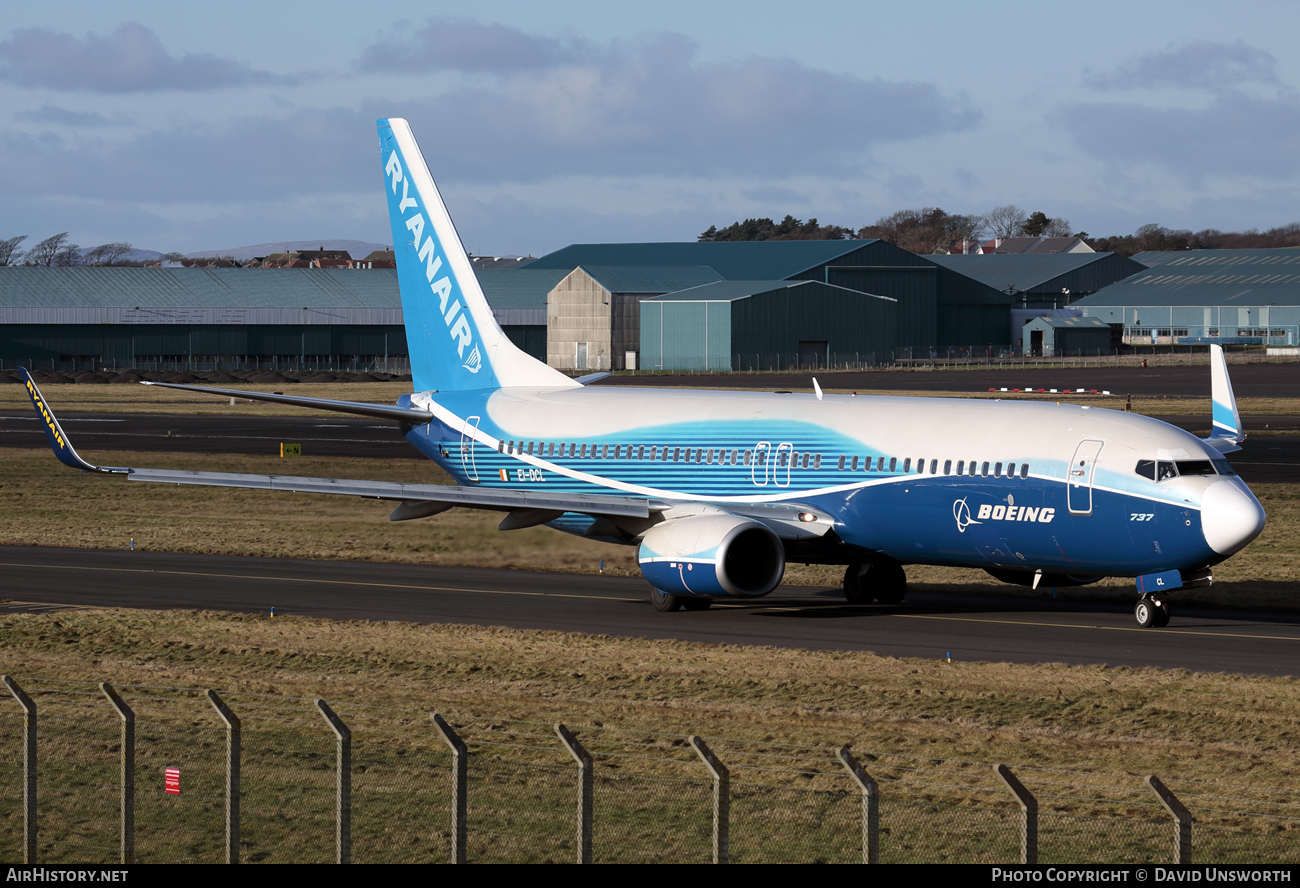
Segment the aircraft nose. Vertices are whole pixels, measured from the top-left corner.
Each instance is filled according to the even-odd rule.
[[[1239,485],[1226,481],[1219,481],[1209,486],[1203,495],[1201,516],[1203,533],[1207,543],[1217,554],[1228,556],[1243,548],[1263,530],[1266,518],[1262,506],[1244,485]]]

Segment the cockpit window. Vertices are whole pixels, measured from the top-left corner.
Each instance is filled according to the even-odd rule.
[[[1155,480],[1156,476],[1156,465],[1154,460],[1139,460],[1136,465],[1135,473],[1150,480]]]
[[[1230,476],[1236,474],[1235,469],[1234,471],[1227,459],[1220,459],[1212,460],[1213,465],[1220,475]]]
[[[1212,463],[1208,460],[1181,460],[1177,462],[1178,472],[1180,476],[1196,476],[1215,475],[1216,473]]]

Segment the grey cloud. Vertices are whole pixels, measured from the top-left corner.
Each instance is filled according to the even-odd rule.
[[[25,87],[112,93],[173,90],[192,91],[261,84],[290,83],[295,79],[253,69],[242,62],[205,53],[177,55],[170,53],[152,30],[138,23],[125,23],[107,37],[89,34],[82,38],[43,27],[14,30],[8,39],[0,42],[0,79]]]
[[[575,39],[563,40],[534,36],[502,24],[484,24],[468,19],[434,19],[420,29],[368,46],[357,63],[362,71],[428,72],[446,70],[495,73],[551,67],[573,63],[591,55],[591,49],[585,41]]]
[[[1109,90],[1149,87],[1174,87],[1219,90],[1247,83],[1277,84],[1276,59],[1267,52],[1251,47],[1240,40],[1234,43],[1199,41],[1163,51],[1146,54],[1107,73],[1088,73],[1084,79],[1088,85],[1098,89]]]
[[[1292,93],[1273,98],[1257,98],[1235,93],[1219,93],[1203,109],[1163,108],[1126,103],[1079,103],[1062,108],[1053,115],[1053,121],[1072,136],[1081,149],[1095,158],[1120,165],[1151,164],[1166,169],[1196,186],[1208,179],[1258,179],[1268,181],[1295,181],[1297,174],[1294,159],[1300,151],[1300,97]]]
[[[41,123],[49,123],[79,128],[109,126],[129,124],[130,120],[122,116],[110,118],[95,112],[70,110],[56,105],[46,104],[39,108],[17,112],[15,118]]]

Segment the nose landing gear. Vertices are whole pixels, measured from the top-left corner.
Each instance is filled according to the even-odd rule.
[[[1162,628],[1168,625],[1170,618],[1170,612],[1167,603],[1153,596],[1143,595],[1135,605],[1134,616],[1139,626],[1143,628]]]

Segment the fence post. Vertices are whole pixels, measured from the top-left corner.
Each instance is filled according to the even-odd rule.
[[[868,775],[850,752],[849,747],[845,746],[839,749],[837,755],[862,792],[862,852],[864,864],[879,864],[879,815],[878,806],[879,792],[877,782]]]
[[[431,713],[431,719],[452,751],[453,761],[453,778],[451,803],[452,837],[451,857],[454,864],[462,864],[466,862],[467,815],[467,746],[442,716],[436,713]]]
[[[1021,846],[1021,864],[1037,864],[1038,839],[1038,804],[1036,799],[1023,785],[1005,765],[998,764],[993,767],[996,774],[1008,789],[1016,798],[1022,809]]]
[[[714,778],[713,844],[714,864],[729,863],[729,809],[730,805],[729,782],[729,770],[712,752],[702,738],[692,735],[689,742]]]
[[[579,766],[578,845],[578,863],[587,864],[592,862],[593,786],[593,759],[573,734],[562,724],[555,724],[555,731]]]
[[[1174,842],[1174,861],[1181,864],[1192,864],[1192,828],[1193,818],[1189,810],[1155,775],[1149,775],[1146,779],[1146,783],[1156,794],[1165,809],[1175,821]]]
[[[206,690],[207,698],[227,727],[226,786],[226,863],[231,864],[239,863],[240,840],[241,754],[241,721],[228,707],[213,689]]]
[[[24,864],[35,864],[37,859],[37,708],[34,702],[9,675],[4,675],[3,680],[11,693],[23,708],[25,713],[24,750],[23,754],[24,772],[23,806],[24,810]]]
[[[121,723],[120,854],[122,864],[134,863],[135,752],[135,717],[133,711],[107,682],[101,682],[100,688],[119,715]]]
[[[351,754],[351,732],[323,699],[316,699],[316,706],[336,736],[337,759],[336,764],[336,864],[350,864],[351,838],[350,822],[351,806],[350,764]]]

